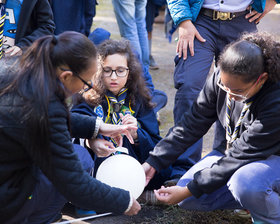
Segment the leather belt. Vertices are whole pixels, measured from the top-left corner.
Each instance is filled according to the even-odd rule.
[[[213,19],[214,20],[232,20],[232,19],[246,14],[250,11],[245,11],[230,13],[232,12],[223,12],[210,9],[204,8],[202,8],[200,12],[201,13],[204,15],[209,17]]]

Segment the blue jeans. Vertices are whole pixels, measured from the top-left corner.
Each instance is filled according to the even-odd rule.
[[[237,209],[244,208],[250,211],[254,223],[268,223],[272,224],[280,223],[280,175],[279,171],[280,167],[280,156],[273,155],[264,160],[262,160],[248,164],[240,168],[231,176],[226,185],[209,194],[203,194],[200,198],[190,197],[179,203],[180,207],[189,210],[210,211],[218,209]],[[185,174],[179,181],[177,185],[181,186],[185,186],[192,180],[195,173],[205,168],[210,167],[220,159],[224,155],[216,150],[214,150],[206,156],[185,173]]]
[[[250,23],[244,16],[237,17],[229,21],[223,21],[219,20],[215,21],[208,17],[203,15],[199,15],[196,22],[194,24],[201,36],[207,40],[203,43],[195,39],[194,43],[195,55],[190,57],[189,51],[186,61],[176,55],[175,60],[174,84],[177,91],[175,96],[174,115],[175,126],[179,122],[184,112],[190,110],[194,101],[203,87],[205,82],[214,58],[217,59],[224,46],[233,41],[239,38],[239,37],[244,31],[251,32],[256,31],[256,26],[254,23]],[[185,153],[181,155],[173,165],[172,176],[177,175],[182,175],[196,162],[201,158],[202,144],[202,139],[187,149]],[[214,143],[224,142],[225,136],[223,130],[217,130],[220,134],[215,136],[215,138],[222,138]],[[222,125],[217,125],[218,128],[222,129]],[[219,148],[217,144],[214,147]]]
[[[163,91],[156,89],[154,89],[152,97],[152,103],[156,104],[155,105],[154,110],[155,114],[166,105],[168,100],[167,95]]]
[[[146,26],[146,8],[147,0],[112,0],[113,6],[120,32],[121,36],[129,40],[132,48],[139,56],[143,63],[143,66],[149,69],[149,47]]]
[[[13,218],[13,219],[8,222],[10,224],[14,223],[15,224],[19,223],[24,224],[52,223],[63,207],[67,201],[64,196],[59,193],[54,186],[43,173],[39,170],[38,180],[33,191],[31,200],[28,199],[20,210]],[[78,156],[84,170],[91,173],[94,166],[94,163],[92,159],[87,150],[79,145],[74,145],[74,150]]]

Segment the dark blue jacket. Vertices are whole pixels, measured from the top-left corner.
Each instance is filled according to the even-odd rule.
[[[51,3],[53,11],[55,23],[56,25],[55,34],[59,34],[65,31],[74,31],[82,33],[87,36],[89,35],[93,17],[95,16],[95,12],[96,0],[51,0]]]
[[[148,157],[149,153],[160,140],[161,138],[159,134],[159,129],[157,120],[154,112],[152,108],[148,108],[144,105],[140,99],[136,101],[138,102],[136,106],[131,109],[135,112],[133,115],[137,120],[140,126],[137,131],[139,143],[138,145],[132,145],[126,137],[124,137],[123,146],[129,149],[129,154],[135,158],[142,164]],[[94,111],[94,107],[91,106],[84,102],[80,104],[73,107],[72,113],[78,113],[86,115],[95,116],[96,118],[97,114]],[[104,113],[103,120],[104,122],[107,115],[108,108],[108,104],[105,99],[101,104]],[[126,99],[124,106],[130,107]]]
[[[44,165],[37,156],[30,152],[29,143],[30,139],[25,137],[26,129],[26,125],[21,121],[24,116],[22,109],[26,102],[16,94],[12,93],[0,96],[0,206],[0,211],[1,223],[4,223],[16,214],[28,198],[32,193],[37,180],[38,168],[42,171],[52,183],[65,198],[80,207],[95,210],[101,212],[112,212],[120,214],[126,210],[130,201],[130,197],[129,192],[119,189],[110,187],[96,180],[83,170],[78,158],[74,152],[70,134],[68,128],[68,110],[61,101],[55,95],[51,98],[48,109],[50,132],[51,168]],[[77,130],[80,134],[72,137],[91,138],[93,134],[96,118],[73,113],[71,117],[73,130]],[[1,73],[0,75],[0,86],[1,84]],[[4,74],[2,77],[8,75]]]
[[[37,39],[45,35],[53,34],[55,26],[54,24],[52,11],[48,0],[24,0],[22,4],[18,22],[15,40],[15,45],[22,49],[30,45]]]
[[[195,197],[199,197],[204,193],[208,194],[225,185],[232,175],[241,167],[249,163],[260,160],[264,160],[273,155],[280,155],[280,92],[280,82],[274,84],[267,81],[258,93],[254,97],[253,102],[242,120],[238,138],[233,142],[232,146],[225,153],[225,148],[220,148],[221,152],[226,154],[220,159],[210,168],[206,168],[194,174],[194,179],[188,184],[188,188]],[[226,92],[221,89],[217,86],[217,81],[220,73],[216,73],[208,78],[205,85],[191,109],[184,113],[181,120],[178,125],[172,128],[164,139],[159,142],[150,156],[147,161],[151,165],[158,170],[166,167],[175,162],[179,155],[185,152],[185,150],[193,144],[205,134],[216,120],[218,119],[226,130]],[[243,107],[243,103],[239,102],[233,102],[231,116],[232,124],[232,128],[236,125]]]

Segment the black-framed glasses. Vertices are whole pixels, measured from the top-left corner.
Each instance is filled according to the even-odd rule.
[[[60,67],[61,70],[64,71],[69,71],[73,72],[73,73],[79,80],[83,82],[84,86],[83,86],[82,90],[79,91],[80,95],[81,94],[88,91],[93,88],[93,84],[92,80],[86,81],[77,74],[72,71],[68,69],[65,69]]]
[[[116,69],[112,69],[111,67],[102,67],[103,71],[104,78],[105,77],[111,77],[111,76],[113,73],[114,71],[115,73],[118,77],[123,77],[127,76],[129,69],[130,68],[123,67],[119,66],[121,67],[117,67]]]

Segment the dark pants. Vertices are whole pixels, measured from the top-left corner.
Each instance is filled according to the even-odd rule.
[[[67,200],[58,192],[54,186],[43,173],[39,171],[38,181],[32,194],[32,198],[27,200],[24,205],[21,209],[13,218],[9,223],[9,224],[13,223],[18,224],[41,224],[52,223],[56,217],[60,212]],[[94,165],[93,161],[87,150],[79,145],[74,145],[74,150],[77,154],[84,170],[90,173]]]
[[[193,102],[197,97],[205,82],[214,58],[217,60],[220,53],[227,44],[239,38],[244,31],[251,32],[256,31],[256,25],[253,23],[249,23],[247,19],[245,19],[245,15],[233,19],[229,21],[213,20],[209,17],[203,15],[199,15],[197,20],[194,24],[197,30],[206,41],[205,44],[195,39],[194,44],[195,54],[192,58],[188,51],[188,57],[184,61],[182,56],[180,59],[176,55],[175,60],[174,83],[177,90],[175,98],[174,113],[175,126],[179,122],[184,112],[188,110],[192,107]],[[182,175],[201,158],[202,146],[202,139],[187,149],[186,152],[181,155],[173,165],[172,176],[178,175]],[[216,143],[224,142],[225,135],[223,130],[217,130],[219,134],[215,136],[215,147],[217,148],[220,146]],[[217,125],[218,129],[222,129],[222,125]]]

